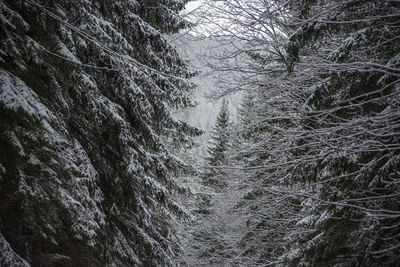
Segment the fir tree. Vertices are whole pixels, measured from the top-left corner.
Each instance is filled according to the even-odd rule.
[[[172,154],[162,140],[167,139],[175,144],[184,143],[191,137],[200,134],[198,130],[174,118],[170,110],[194,105],[189,95],[194,86],[186,80],[193,75],[171,44],[165,39],[165,34],[175,33],[189,24],[178,15],[187,1],[124,0],[120,1],[47,1],[43,0],[0,1],[0,222],[1,240],[0,263],[22,264],[26,262],[34,266],[171,266],[176,246],[173,230],[169,222],[172,217],[185,215],[185,211],[172,199],[171,190],[178,187],[174,177],[188,168]]]
[[[228,108],[228,103],[225,98],[221,103],[219,112],[217,116],[216,121],[212,129],[209,144],[207,148],[208,155],[206,158],[206,162],[210,167],[205,173],[206,183],[224,185],[224,183],[221,179],[220,175],[222,175],[225,173],[222,169],[216,168],[211,167],[213,166],[223,166],[228,164],[228,157],[227,153],[230,148],[231,144],[230,138],[232,137],[231,129],[232,130]]]
[[[221,103],[219,112],[214,126],[211,132],[211,139],[208,146],[207,151],[209,155],[207,158],[208,164],[211,166],[219,166],[226,165],[228,160],[227,156],[227,152],[230,147],[231,129],[231,125],[228,107],[228,103],[225,98]]]
[[[252,139],[256,136],[256,125],[254,125],[254,122],[256,110],[256,95],[252,91],[248,91],[243,97],[239,107],[238,108],[238,122],[236,126],[238,132],[239,138],[244,141],[248,141]]]
[[[218,1],[218,16],[232,21],[219,24],[217,36],[241,39],[246,45],[238,47],[221,61],[219,68],[223,71],[238,71],[240,79],[226,83],[240,89],[248,88],[249,83],[263,94],[257,95],[257,114],[253,123],[260,129],[256,143],[241,154],[258,158],[257,165],[249,168],[253,172],[248,181],[254,184],[254,189],[243,202],[254,213],[247,222],[248,232],[243,239],[243,253],[258,265],[313,266],[399,266],[399,171],[399,69],[399,28],[400,4],[393,1],[278,1]],[[249,64],[243,67],[225,60],[245,54],[249,55]]]

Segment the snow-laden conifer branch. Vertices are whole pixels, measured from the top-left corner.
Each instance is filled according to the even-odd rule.
[[[30,0],[24,0],[28,3],[44,12],[47,15],[65,26],[100,48],[104,51],[108,53],[118,59],[123,66],[127,63],[131,63],[135,66],[147,70],[151,73],[157,74],[163,77],[166,77],[178,80],[184,80],[184,78],[177,76],[171,75],[167,73],[160,71],[143,64],[129,56],[120,54],[117,52],[102,44],[100,41],[81,30],[69,23],[65,21],[61,18],[41,5],[40,5],[34,1]],[[124,67],[119,67],[122,68]]]
[[[381,261],[388,265],[398,263],[398,204],[400,200],[400,174],[398,169],[400,149],[399,76],[399,47],[398,43],[400,12],[398,1],[321,1],[317,3],[302,1],[252,1],[229,0],[210,3],[219,12],[213,18],[210,13],[209,23],[216,23],[217,37],[235,39],[240,45],[210,58],[215,70],[224,73],[235,73],[235,79],[221,79],[221,90],[214,95],[221,96],[236,90],[246,91],[253,99],[243,104],[242,125],[237,126],[240,146],[232,158],[246,165],[202,166],[198,168],[215,168],[248,173],[249,183],[254,184],[254,190],[241,203],[250,209],[253,215],[249,217],[248,236],[243,238],[243,253],[259,258],[259,264],[265,258],[295,265],[375,264]],[[254,242],[260,242],[261,250],[254,247]],[[271,249],[277,243],[278,250]],[[274,4],[282,6],[276,10]]]
[[[0,87],[0,147],[7,153],[0,153],[0,226],[5,242],[1,241],[1,257],[6,250],[16,265],[20,257],[33,266],[49,265],[106,266],[170,266],[177,251],[175,234],[170,221],[191,217],[174,198],[173,192],[181,189],[175,179],[177,175],[188,172],[189,167],[172,153],[171,146],[186,144],[201,131],[177,120],[171,114],[170,107],[178,108],[192,105],[189,95],[192,87],[186,78],[191,76],[186,63],[161,34],[175,32],[186,25],[176,14],[183,8],[184,2],[171,0],[162,2],[162,9],[157,9],[158,2],[142,2],[140,6],[134,1],[65,1],[16,1],[6,0],[0,2]]]

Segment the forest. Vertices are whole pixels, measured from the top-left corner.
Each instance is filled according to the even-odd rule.
[[[400,0],[20,0],[0,0],[0,267],[194,266],[336,266],[400,266]]]

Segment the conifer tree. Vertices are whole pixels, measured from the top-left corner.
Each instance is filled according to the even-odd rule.
[[[226,165],[227,161],[227,152],[231,144],[230,142],[231,134],[231,125],[229,113],[228,108],[228,103],[225,98],[221,103],[219,112],[214,126],[211,132],[211,139],[208,146],[207,151],[209,155],[207,158],[208,164],[211,166],[217,166]]]
[[[254,121],[256,109],[256,95],[252,91],[248,91],[243,97],[238,110],[238,122],[236,127],[239,132],[238,133],[239,137],[244,140],[248,141],[256,136]]]
[[[193,75],[165,36],[190,25],[178,15],[187,1],[174,0],[162,1],[144,0],[98,1],[32,0],[0,0],[0,240],[0,265],[8,263],[12,266],[22,262],[36,266],[170,266],[176,249],[173,230],[169,222],[173,216],[185,216],[185,211],[172,199],[171,190],[178,187],[174,177],[188,168],[184,163],[174,156],[162,140],[167,139],[175,144],[184,143],[192,136],[199,134],[198,130],[174,118],[170,110],[194,105],[189,94],[194,87],[186,80]]]
[[[231,141],[230,138],[232,137],[231,128],[232,125],[230,121],[228,107],[228,103],[225,98],[221,103],[219,112],[215,123],[212,129],[211,134],[211,138],[208,145],[207,149],[208,155],[206,158],[206,162],[210,167],[204,172],[205,182],[208,184],[212,184],[215,186],[224,186],[225,182],[221,179],[221,175],[225,174],[224,169],[216,168],[211,167],[214,166],[222,166],[228,164],[228,157],[227,153],[231,145]]]
[[[400,4],[395,1],[279,1],[224,1],[209,1],[219,13],[215,15],[233,22],[219,24],[217,36],[226,36],[232,39],[237,38],[246,44],[229,54],[230,58],[245,54],[249,55],[249,64],[244,68],[238,68],[223,58],[219,67],[223,71],[237,71],[245,76],[237,81],[236,88],[246,88],[249,84],[264,92],[258,98],[256,123],[262,130],[254,148],[243,152],[259,158],[257,165],[247,169],[253,170],[254,189],[243,202],[255,213],[248,219],[248,233],[243,240],[243,253],[261,266],[270,265],[299,266],[399,266],[399,171],[399,72],[399,32]]]

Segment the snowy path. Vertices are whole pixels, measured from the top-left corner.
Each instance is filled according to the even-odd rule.
[[[185,264],[181,265],[186,266],[245,266],[239,262],[239,260],[237,246],[246,228],[247,212],[238,207],[238,203],[249,190],[244,185],[243,176],[236,173],[230,173],[220,178],[226,180],[227,187],[217,190],[209,189],[206,193],[204,189],[196,194],[203,196],[203,200],[209,198],[210,201],[206,211],[203,208],[203,214],[199,214],[194,222],[189,224],[183,225],[180,231],[182,245],[185,253],[184,258]]]

